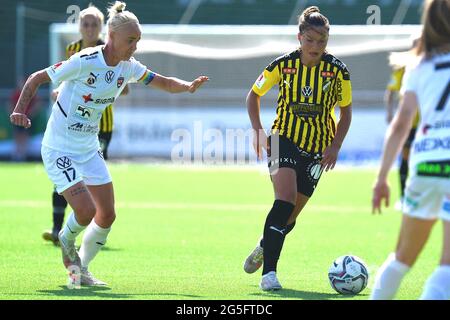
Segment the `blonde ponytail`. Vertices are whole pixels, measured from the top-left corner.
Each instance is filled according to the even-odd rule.
[[[110,31],[115,31],[123,25],[129,23],[133,23],[140,24],[137,18],[132,12],[125,10],[126,6],[126,3],[121,1],[117,1],[107,9],[108,13],[108,17],[107,26]]]

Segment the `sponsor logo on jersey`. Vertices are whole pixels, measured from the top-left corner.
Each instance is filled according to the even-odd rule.
[[[57,159],[56,164],[59,169],[65,169],[70,167],[71,165],[71,161],[68,157],[64,156]]]
[[[97,99],[96,99],[94,103],[97,104],[109,104],[114,103],[115,99],[115,97],[109,97],[111,98]]]
[[[420,140],[414,143],[414,148],[417,153],[432,151],[440,149],[446,150],[450,150],[450,137],[446,137],[444,138],[429,138]]]
[[[122,77],[121,75],[117,80],[117,88],[119,88],[123,85],[124,79],[123,75]]]
[[[98,51],[96,51],[92,53],[88,55],[88,54],[81,55],[80,58],[85,58],[85,60],[87,60],[96,59],[98,56]]]
[[[83,126],[83,124],[81,123],[75,123],[71,125],[70,124],[69,129],[74,130],[79,130],[79,129],[81,130]]]
[[[96,134],[98,133],[98,125],[93,125],[85,124],[77,122],[69,126],[68,129],[72,131],[85,133]]]
[[[267,79],[264,77],[264,73],[262,73],[256,81],[255,83],[256,87],[258,87],[260,90],[264,84],[265,83]]]
[[[343,92],[342,86],[342,82],[338,77],[337,82],[337,93],[338,101],[342,101],[343,99],[342,90]]]
[[[93,114],[94,110],[93,108],[89,108],[84,106],[78,105],[78,106],[75,112],[77,116],[83,119],[89,119]]]
[[[84,95],[82,96],[84,100],[85,104],[86,103],[93,101],[92,96],[92,95],[90,92],[88,95]]]
[[[277,158],[269,162],[269,166],[279,165],[280,164],[287,163],[295,165],[297,164],[296,160],[295,160],[291,158]]]
[[[322,77],[327,78],[335,78],[335,73],[330,71],[322,71],[321,74]]]
[[[339,67],[343,69],[346,69],[346,65],[340,61],[338,60],[334,57],[332,59],[332,64],[334,64]]]
[[[106,72],[105,77],[105,81],[109,84],[113,81],[115,74],[112,70],[110,70]]]
[[[434,130],[445,129],[450,128],[450,120],[445,120],[441,121],[438,121],[432,125],[428,124],[425,124],[422,128],[422,132],[425,136],[427,134],[429,130]]]
[[[302,88],[302,94],[305,98],[309,98],[312,94],[312,92],[313,92],[311,87],[310,86],[306,86]]]
[[[283,68],[282,71],[283,74],[296,74],[297,72],[297,68]]]
[[[90,75],[86,82],[86,85],[93,88],[97,88],[94,86],[93,86],[97,80],[98,74],[96,75],[91,72],[90,71]]]
[[[422,129],[423,136],[424,134],[425,136],[428,132],[428,130],[432,128],[432,126],[428,124],[425,124]]]
[[[290,103],[289,106],[290,111],[296,115],[300,117],[310,118],[314,118],[323,114],[323,105],[319,104],[309,103]]]
[[[63,62],[60,62],[55,64],[51,67],[51,71],[54,73],[55,73],[57,68],[61,66]]]

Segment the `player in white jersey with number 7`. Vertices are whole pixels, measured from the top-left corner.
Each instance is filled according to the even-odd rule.
[[[403,98],[398,111],[387,133],[382,163],[373,192],[373,211],[380,211],[382,199],[389,205],[389,187],[387,183],[387,175],[411,127],[416,111],[420,111],[420,121],[412,147],[409,164],[411,175],[407,182],[403,207],[404,213],[399,237],[395,253],[392,253],[377,272],[371,299],[393,299],[402,279],[415,262],[426,242],[433,226],[438,218],[443,221],[444,231],[443,247],[440,264],[426,282],[421,299],[445,300],[450,299],[450,19],[450,0],[426,0],[423,18],[423,32],[415,53],[420,62],[406,72],[402,88]]]
[[[139,21],[133,13],[125,10],[125,3],[117,1],[109,9],[107,44],[82,50],[65,61],[56,64],[46,69],[36,72],[29,77],[23,89],[19,100],[10,118],[13,124],[27,128],[32,125],[24,110],[40,85],[51,81],[55,83],[63,82],[58,98],[53,107],[42,142],[42,157],[46,171],[59,192],[63,195],[73,210],[64,227],[59,234],[64,266],[68,269],[79,269],[81,273],[81,285],[104,285],[105,283],[94,278],[88,270],[88,265],[105,243],[112,224],[115,219],[114,196],[112,181],[101,153],[98,138],[99,123],[103,110],[117,98],[127,83],[137,82],[173,93],[186,92],[194,93],[209,77],[201,76],[190,82],[170,77],[166,77],[153,72],[132,57],[141,36]],[[75,247],[75,240],[78,234],[86,228],[79,255]]]

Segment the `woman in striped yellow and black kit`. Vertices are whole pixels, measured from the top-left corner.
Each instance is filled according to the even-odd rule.
[[[102,12],[96,7],[92,5],[80,12],[79,28],[82,39],[71,43],[66,48],[66,59],[68,59],[74,54],[85,48],[92,47],[105,44],[100,38],[100,34],[104,19]],[[58,243],[58,234],[61,229],[64,219],[65,211],[67,203],[63,196],[59,194],[54,190],[52,195],[53,213],[53,226],[52,230],[46,230],[42,235],[45,240],[52,241],[56,246]],[[113,106],[111,103],[104,111],[101,118],[98,136],[104,159],[108,159],[108,147],[112,137],[113,125]],[[53,99],[57,99],[58,89],[51,94]],[[121,95],[125,95],[129,92],[128,87],[125,87]]]
[[[309,7],[299,16],[299,28],[298,39],[302,47],[274,60],[261,74],[248,94],[247,105],[252,126],[255,131],[254,146],[259,158],[262,154],[262,148],[267,148],[270,172],[275,194],[275,200],[265,222],[263,237],[245,261],[244,270],[248,273],[253,273],[263,265],[263,275],[260,286],[264,291],[282,289],[276,275],[276,267],[286,235],[293,229],[297,217],[313,193],[323,170],[333,169],[341,146],[351,123],[351,105],[352,101],[350,75],[346,65],[326,51],[329,33],[329,23],[327,18],[321,14],[317,7]],[[266,94],[274,85],[278,86],[279,93],[277,101],[276,117],[268,139],[264,131],[260,119],[260,97]],[[337,104],[340,108],[340,120],[336,123],[334,108]]]

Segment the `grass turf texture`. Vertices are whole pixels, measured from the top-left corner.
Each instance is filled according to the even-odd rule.
[[[369,287],[373,280],[375,272],[395,246],[401,217],[393,208],[398,192],[397,175],[394,171],[390,176],[393,196],[391,206],[380,216],[371,216],[371,192],[375,171],[370,169],[336,170],[324,174],[315,194],[301,215],[295,228],[286,240],[278,268],[278,276],[285,289],[275,293],[264,293],[259,289],[260,271],[251,275],[244,273],[242,266],[245,258],[254,247],[262,231],[265,218],[273,202],[272,186],[265,170],[245,170],[238,168],[197,169],[184,167],[114,163],[109,165],[115,188],[117,218],[106,246],[91,264],[90,270],[96,277],[107,282],[110,287],[72,290],[66,288],[66,273],[62,264],[60,250],[41,238],[42,231],[51,227],[51,198],[52,186],[41,164],[0,164],[0,299],[367,299],[371,290],[367,288],[357,296],[338,295],[328,284],[327,271],[333,260],[340,255],[351,254],[361,257],[368,264],[370,275]],[[416,299],[420,294],[424,283],[438,262],[441,248],[442,227],[439,223],[415,266],[405,278],[397,295],[397,299]]]

